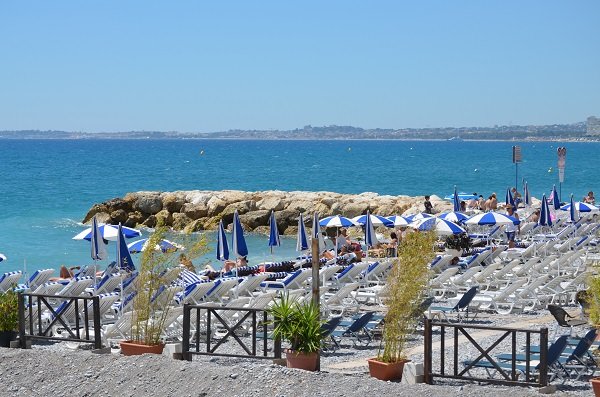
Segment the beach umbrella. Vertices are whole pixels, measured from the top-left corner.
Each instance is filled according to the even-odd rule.
[[[506,194],[505,205],[508,207],[509,204],[516,212],[516,207],[514,199],[510,190],[510,188],[507,188]]]
[[[531,198],[530,193],[528,188],[528,184],[526,181],[524,187],[524,192],[523,197],[525,206],[527,206],[531,205]]]
[[[573,194],[571,194],[570,199],[570,206],[569,210],[570,220],[572,222],[577,222],[579,217],[578,215],[578,211],[576,210],[576,206],[574,205]]]
[[[433,217],[435,218],[426,218],[414,221],[408,226],[417,230],[424,231],[434,230],[438,235],[448,235],[464,233],[465,229],[452,222],[442,219]]]
[[[159,243],[155,245],[154,250],[158,251],[162,251],[164,253],[178,250],[182,250],[185,248],[179,244],[164,239],[159,241]],[[141,239],[130,243],[127,245],[130,253],[139,253],[147,249],[148,249],[148,239]]]
[[[488,212],[475,215],[464,222],[465,224],[470,225],[505,225],[512,224],[517,225],[521,222],[519,220],[513,217],[503,214],[495,212]]]
[[[576,211],[581,212],[591,212],[600,211],[600,209],[594,205],[581,202],[573,202],[573,204],[568,204],[559,208],[561,208],[561,210],[568,211],[570,210],[571,206],[575,207]]]
[[[457,191],[456,186],[454,187],[453,202],[453,211],[455,212],[459,212],[461,209],[460,204],[460,200]]]
[[[438,214],[438,218],[446,220],[451,222],[458,223],[462,223],[468,219],[468,217],[464,214],[460,212],[446,212],[448,213],[443,213],[439,215]]]
[[[274,213],[274,211],[272,210],[269,222],[270,233],[269,234],[269,240],[268,244],[270,248],[271,252],[272,255],[273,253],[273,247],[275,246],[279,246],[281,245],[279,232],[278,231],[276,220]]]
[[[324,238],[320,230],[320,226],[319,221],[318,214],[316,211],[313,216],[312,227],[312,236],[311,234],[312,239],[313,239],[317,238],[319,242],[319,252],[323,252],[324,251],[326,247],[325,243]]]
[[[0,262],[7,260],[7,257],[3,254],[0,253]]]
[[[94,261],[106,259],[107,255],[107,245],[101,234],[97,221],[96,216],[94,216],[92,220],[91,235],[90,241],[91,243],[91,257]]]
[[[335,215],[324,218],[319,221],[319,225],[322,227],[337,227],[335,228],[345,227],[356,226],[356,224],[350,219],[339,215]]]
[[[218,261],[224,261],[229,259],[229,251],[228,244],[222,220],[220,220],[219,225],[217,230],[217,234],[216,257]]]
[[[240,221],[238,211],[235,209],[233,221],[232,244],[232,250],[233,254],[237,257],[244,257],[248,255],[248,251],[244,235],[244,231]]]
[[[409,223],[414,221],[417,220],[428,218],[432,218],[435,216],[434,215],[426,213],[421,212],[421,213],[414,214],[406,216],[403,217],[409,222]]]
[[[297,243],[296,247],[296,251],[301,252],[309,249],[308,240],[306,230],[303,219],[303,215],[301,213],[298,220],[298,222]]]
[[[551,220],[549,205],[545,195],[545,193],[542,198],[540,213],[540,215],[537,223],[541,226],[552,226],[552,218]]]
[[[554,185],[553,184],[553,189],[551,197],[552,199],[552,203],[555,210],[559,210],[561,206],[560,199],[560,198],[556,190],[556,186]]]
[[[365,224],[364,222],[365,230],[365,243],[367,247],[367,251],[369,246],[375,246],[379,242],[376,236],[374,228],[374,224],[372,220],[372,215],[371,217],[368,210],[367,213],[365,217]]]
[[[371,222],[374,227],[382,226],[391,227],[393,226],[393,222],[387,218],[377,215],[370,214],[369,217]],[[367,215],[361,215],[350,219],[356,224],[361,225],[366,225],[367,221]]]
[[[392,222],[392,226],[397,227],[403,227],[408,225],[409,223],[406,218],[403,217],[399,215],[393,215],[386,218]]]
[[[118,237],[118,233],[119,225],[99,224],[98,227],[101,235],[104,240],[117,241]],[[132,238],[141,236],[141,232],[135,229],[123,226],[120,227],[125,238]],[[78,240],[85,240],[90,241],[92,237],[92,228],[90,227],[81,232],[71,239]]]
[[[135,266],[132,259],[130,255],[129,249],[127,246],[121,224],[118,225],[117,249],[116,264],[119,269],[124,270],[131,272],[135,270]]]

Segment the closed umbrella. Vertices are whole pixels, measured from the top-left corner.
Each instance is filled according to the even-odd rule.
[[[368,255],[369,247],[373,247],[379,242],[376,236],[372,219],[368,210],[365,219],[365,242],[367,253],[366,258],[366,262],[368,262]]]
[[[576,206],[574,205],[573,194],[571,194],[570,199],[570,207],[569,209],[570,221],[574,223],[578,221],[579,220],[578,211],[576,210]]]
[[[527,182],[525,182],[524,189],[524,193],[523,197],[525,206],[530,206],[531,204],[531,198]]]
[[[240,220],[239,215],[237,210],[235,210],[234,215],[233,221],[232,244],[232,248],[233,254],[237,257],[244,257],[248,255],[248,251],[244,235],[244,231]]]
[[[510,188],[507,188],[506,195],[505,203],[508,208],[508,204],[509,205],[514,209],[515,212],[517,209],[515,203],[514,198],[510,190]]]
[[[107,252],[105,240],[102,237],[97,221],[96,216],[94,216],[92,220],[91,235],[90,241],[91,243],[91,257],[94,262],[98,260],[104,260],[107,256]]]
[[[217,231],[217,236],[216,257],[218,261],[224,261],[229,259],[229,251],[228,244],[222,220],[220,220],[219,225]]]
[[[323,252],[326,248],[324,238],[320,230],[320,226],[319,221],[318,214],[316,211],[313,216],[312,229],[312,233],[311,238],[314,239],[318,239],[319,243],[319,253]]]
[[[561,206],[560,199],[560,198],[556,190],[555,184],[554,186],[553,184],[552,198],[552,202],[554,209],[555,210],[559,210]]]
[[[542,198],[540,214],[538,221],[538,225],[543,226],[552,226],[552,218],[551,220],[549,205],[545,195],[545,193]]]
[[[301,213],[298,220],[298,222],[297,243],[296,247],[296,251],[301,252],[309,249],[308,240],[306,230],[303,219],[303,215]]]
[[[460,199],[457,192],[456,186],[454,187],[453,202],[453,211],[456,212],[460,211],[461,210],[460,203]]]
[[[270,231],[269,236],[269,242],[268,244],[270,248],[271,252],[272,255],[273,253],[273,247],[282,245],[281,244],[280,237],[277,226],[276,219],[274,213],[272,210],[269,222]]]
[[[121,223],[118,227],[117,248],[117,257],[116,264],[119,269],[124,270],[131,272],[135,271],[135,266],[132,259],[130,255],[129,249],[126,244],[125,237],[123,233]]]

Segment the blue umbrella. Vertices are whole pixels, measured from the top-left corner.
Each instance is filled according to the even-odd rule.
[[[569,210],[570,218],[571,222],[577,222],[578,220],[578,216],[575,205],[574,204],[573,196],[571,193],[570,200],[570,206]]]
[[[409,223],[414,221],[426,218],[431,218],[435,217],[434,215],[421,212],[423,213],[412,214],[404,217]]]
[[[217,232],[217,236],[216,257],[218,261],[224,261],[229,259],[229,251],[228,244],[222,220],[220,220],[219,225]]]
[[[382,216],[370,214],[369,216],[371,223],[375,226],[381,226],[392,227],[394,226],[393,222],[389,219]],[[366,223],[367,215],[361,215],[350,219],[356,224],[361,225],[365,225]]]
[[[232,248],[233,254],[237,257],[244,257],[248,255],[248,250],[244,236],[244,231],[240,221],[238,212],[236,209],[234,213],[233,223],[232,244]]]
[[[92,220],[92,226],[90,242],[91,242],[91,257],[94,261],[107,259],[107,252],[105,240],[102,237],[98,225],[97,220],[95,215]]]
[[[100,224],[98,228],[103,239],[113,241],[117,241],[118,237],[118,232],[119,226],[115,225],[105,224]],[[138,230],[123,226],[121,226],[122,233],[125,238],[132,238],[141,236],[141,232]],[[92,237],[92,228],[90,227],[81,232],[72,238],[75,240],[84,240],[90,241]]]
[[[517,219],[508,215],[503,214],[495,212],[488,212],[476,215],[466,220],[464,224],[471,225],[506,225],[511,224],[518,225],[521,221]]]
[[[514,199],[510,190],[510,188],[507,188],[506,194],[506,198],[505,202],[506,206],[510,205],[514,210],[515,211],[517,210]]]
[[[303,220],[303,216],[304,215],[300,214],[298,222],[298,229],[297,240],[296,251],[300,251],[299,252],[307,250],[309,248],[307,235],[305,227]]]
[[[453,210],[454,212],[458,212],[461,210],[460,205],[460,200],[457,192],[456,185],[454,189],[453,200]]]
[[[552,219],[551,219],[549,206],[545,194],[544,194],[542,198],[540,214],[538,221],[538,225],[543,226],[552,226]]]
[[[525,182],[524,189],[524,204],[527,206],[531,205],[531,200],[530,193],[528,188],[528,184],[529,183]]]
[[[367,249],[378,244],[378,240],[375,233],[374,226],[369,212],[367,209],[367,213],[365,217],[365,243],[367,247]]]
[[[276,220],[274,213],[272,210],[269,223],[270,230],[268,246],[269,245],[272,254],[273,252],[273,247],[275,246],[279,246],[281,245],[279,232],[278,231]]]
[[[599,211],[599,208],[591,204],[589,204],[581,202],[574,202],[573,205],[578,212],[588,212]],[[570,210],[571,206],[571,204],[567,204],[567,205],[561,207],[561,209],[565,211]]]
[[[392,226],[407,226],[409,222],[408,223],[407,219],[399,215],[393,215],[386,218],[392,222]]]
[[[131,272],[135,270],[135,266],[129,252],[122,229],[121,223],[118,225],[117,248],[117,257],[116,264],[119,269],[124,270]]]
[[[435,218],[425,218],[415,221],[408,226],[417,230],[424,231],[434,230],[437,234],[442,235],[447,235],[464,233],[466,230],[452,222],[442,219],[433,217]]]
[[[7,260],[7,257],[3,254],[0,253],[0,262]]]
[[[184,249],[184,247],[176,243],[164,239],[159,241],[157,245],[153,248],[157,251],[161,251],[164,253],[172,251],[175,251],[179,249]],[[141,239],[130,243],[127,245],[130,253],[139,253],[149,248],[147,243],[149,239]]]
[[[556,190],[555,184],[554,186],[553,184],[552,198],[552,202],[555,210],[559,210],[561,206],[560,201],[560,199]]]
[[[319,221],[319,225],[323,227],[335,227],[337,228],[344,227],[357,226],[351,219],[338,215],[334,215],[336,216],[331,216],[324,218]]]
[[[313,216],[312,229],[312,236],[311,234],[312,239],[318,239],[319,243],[319,252],[323,252],[326,248],[324,238],[320,230],[320,226],[319,221],[318,214],[316,211]]]
[[[460,212],[450,212],[446,213],[443,213],[438,216],[438,218],[446,220],[451,222],[458,223],[462,223],[468,219],[468,217],[464,214]]]

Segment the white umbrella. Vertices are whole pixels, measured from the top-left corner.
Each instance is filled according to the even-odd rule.
[[[397,227],[401,227],[408,226],[409,222],[407,219],[399,215],[393,215],[386,218],[393,222],[393,226]]]
[[[470,225],[507,225],[512,224],[516,225],[520,223],[518,219],[511,217],[507,215],[495,212],[488,212],[475,215],[465,221],[465,224]]]
[[[98,228],[103,239],[113,241],[117,241],[118,237],[118,233],[119,225],[99,224]],[[141,233],[139,230],[123,226],[121,226],[124,237],[127,238],[140,237]],[[78,240],[86,240],[90,241],[92,237],[92,228],[90,227],[81,232],[71,239]]]
[[[408,225],[408,226],[417,230],[426,231],[433,230],[439,235],[448,235],[464,233],[465,229],[452,222],[443,219],[437,218],[427,218],[423,219],[417,220]]]
[[[3,254],[0,253],[0,262],[7,260],[7,257]]]
[[[393,222],[387,218],[377,215],[370,214],[369,217],[371,222],[374,227],[385,226],[393,226]],[[360,215],[350,219],[353,223],[360,225],[365,225],[367,222],[367,215]]]

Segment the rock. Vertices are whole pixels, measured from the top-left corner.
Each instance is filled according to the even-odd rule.
[[[186,202],[185,200],[185,196],[181,196],[173,193],[166,193],[162,198],[162,205],[164,209],[171,213],[175,213],[180,212],[181,209]]]
[[[264,198],[256,203],[258,209],[265,210],[271,210],[278,211],[283,210],[285,206],[284,197],[283,195],[278,195],[274,196],[268,196]]]
[[[206,203],[195,203],[197,204],[189,203],[185,203],[181,208],[181,212],[191,219],[196,220],[207,216],[209,212],[209,209]]]
[[[171,226],[173,221],[173,216],[168,210],[164,209],[160,211],[154,216],[156,216],[157,224],[160,225],[167,226]]]
[[[136,201],[134,205],[134,209],[139,211],[145,214],[149,214],[153,215],[157,213],[162,210],[162,202],[159,195],[155,193],[146,193],[140,195]]]
[[[205,218],[197,220],[194,220],[187,224],[183,229],[185,233],[191,233],[205,230],[204,224],[204,220]]]
[[[228,204],[227,202],[217,196],[214,196],[209,199],[207,203],[208,211],[208,216],[215,216],[223,212],[223,211],[226,207]]]
[[[119,223],[123,224],[127,221],[128,217],[128,213],[122,209],[120,209],[115,211],[111,212],[110,216],[112,225],[113,224],[117,224]]]
[[[82,223],[86,224],[92,220],[93,216],[100,213],[105,213],[106,215],[110,211],[108,206],[104,203],[100,204],[96,204],[92,206],[92,207],[85,216],[82,222]]]
[[[145,221],[143,221],[142,225],[150,228],[154,228],[157,224],[157,219],[155,215],[151,215],[147,217]]]
[[[187,216],[186,214],[182,213],[176,213],[172,214],[172,219],[171,226],[176,230],[183,230],[191,221],[192,223],[192,219]]]
[[[258,211],[253,211],[240,215],[240,221],[251,229],[253,230],[257,227],[263,225],[268,224],[271,211],[267,210],[256,210]]]
[[[125,226],[130,227],[136,227],[137,225],[142,223],[145,219],[144,215],[139,211],[135,211],[128,214],[128,218],[127,219],[124,223]]]

